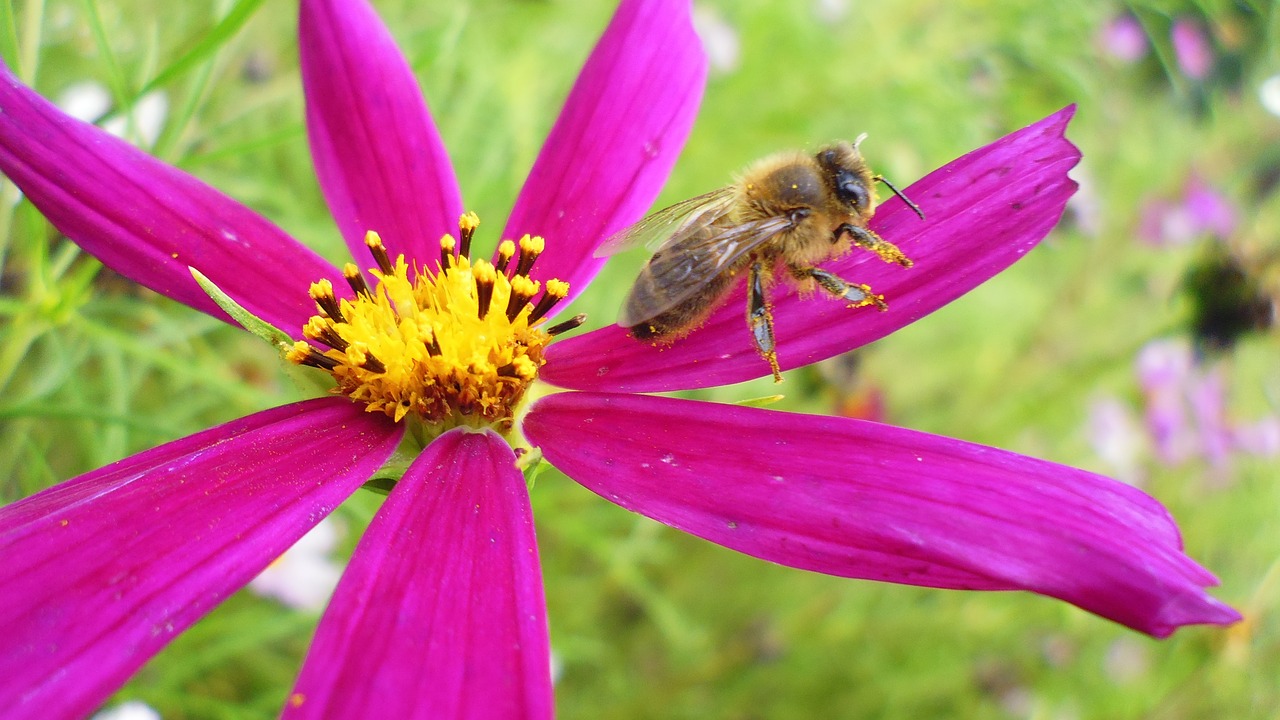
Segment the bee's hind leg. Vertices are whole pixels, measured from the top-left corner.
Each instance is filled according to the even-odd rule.
[[[797,280],[812,279],[824,290],[837,298],[845,300],[853,308],[875,305],[882,312],[889,308],[882,295],[875,294],[868,285],[851,283],[830,272],[812,267],[788,265],[788,269]]]
[[[912,267],[913,261],[904,254],[899,248],[868,229],[848,223],[843,223],[833,232],[833,243],[843,234],[848,234],[856,246],[873,252],[883,260],[887,262],[895,263],[903,267]]]
[[[771,368],[775,382],[779,384],[782,380],[776,354],[776,344],[773,317],[765,295],[764,282],[764,269],[760,261],[751,264],[749,276],[749,298],[747,319],[756,346],[761,355],[767,360]]]

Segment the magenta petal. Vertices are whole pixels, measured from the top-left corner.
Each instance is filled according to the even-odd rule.
[[[323,398],[265,411],[133,456],[0,509],[0,633],[5,639],[0,656],[0,705],[7,717],[86,717],[160,648],[258,573],[360,486],[393,451],[403,430],[343,399]]]
[[[340,272],[261,216],[183,172],[165,164],[97,128],[67,116],[17,80],[8,69],[0,65],[0,168],[58,229],[113,270],[157,292],[221,319],[230,320],[194,281],[187,266],[197,268],[252,313],[301,338],[300,328],[316,310],[307,292],[310,283],[325,276],[340,287],[345,285]]]
[[[689,0],[624,0],[585,65],[518,198],[503,237],[517,239],[524,233],[543,236],[548,244],[532,274],[541,279],[558,278],[570,283],[570,298],[581,292],[604,264],[592,254],[603,238],[639,219],[658,194],[686,140],[693,123],[705,84],[707,61],[691,23]]]
[[[316,170],[327,201],[349,247],[361,266],[370,257],[363,241],[367,230],[377,231],[392,254],[402,253],[419,261],[438,257],[441,235],[456,232],[463,206],[451,164],[411,70],[386,28],[365,0],[302,0],[299,19],[299,49],[306,100],[308,132]]]
[[[1062,135],[1075,109],[1071,106],[932,172],[905,191],[928,215],[923,222],[897,198],[887,200],[873,219],[872,228],[899,247],[916,262],[910,270],[887,264],[867,252],[857,252],[823,266],[853,282],[865,283],[885,296],[890,309],[881,313],[872,308],[853,309],[822,296],[802,301],[789,283],[781,282],[772,290],[778,342],[778,358],[783,370],[806,365],[872,342],[944,306],[994,276],[1031,250],[1055,226],[1077,185],[1066,174],[1078,161],[1081,153]],[[622,327],[612,326],[556,343],[549,350],[542,378],[554,384],[574,389],[646,392],[717,386],[769,375],[769,366],[755,349],[745,319],[745,288],[738,288],[698,331],[662,349],[630,338]]]
[[[414,462],[366,531],[323,619],[283,716],[293,718],[549,718],[552,714],[549,637],[532,514],[524,480],[509,446],[494,433],[455,429],[436,439]]]
[[[1177,529],[1160,503],[1130,486],[1087,472],[983,446],[866,421],[804,415],[659,397],[563,392],[539,399],[524,420],[524,432],[555,466],[602,497],[651,518],[741,552],[781,564],[836,575],[935,587],[999,590],[1020,589],[1055,597],[1140,631],[1162,638],[1184,624],[1234,622],[1241,616],[1203,591],[1215,578],[1182,553]]]

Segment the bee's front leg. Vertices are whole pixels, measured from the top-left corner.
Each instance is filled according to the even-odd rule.
[[[798,280],[812,279],[822,288],[835,297],[847,301],[853,308],[874,305],[881,311],[886,311],[888,307],[882,295],[874,294],[868,285],[851,283],[830,272],[816,268],[789,264],[788,269],[793,276]]]
[[[896,263],[904,267],[911,267],[914,263],[899,248],[868,229],[849,223],[844,223],[837,227],[833,234],[833,242],[838,241],[842,234],[848,234],[857,246],[873,252],[886,262]]]
[[[776,383],[782,382],[779,365],[777,359],[773,317],[765,295],[764,282],[764,269],[762,263],[757,260],[751,264],[749,275],[749,299],[747,319],[757,349],[770,365]]]

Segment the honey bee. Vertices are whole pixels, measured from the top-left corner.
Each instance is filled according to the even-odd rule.
[[[694,332],[744,272],[748,283],[747,323],[755,345],[772,370],[775,382],[781,382],[771,308],[765,294],[781,268],[803,294],[819,288],[853,308],[873,305],[883,312],[888,304],[867,285],[850,282],[815,265],[860,247],[907,269],[913,262],[898,248],[867,228],[876,206],[875,182],[883,183],[923,220],[922,210],[882,176],[873,174],[858,151],[865,133],[852,142],[840,142],[820,148],[816,153],[786,152],[763,159],[746,170],[734,184],[660,210],[606,239],[596,254],[602,257],[639,244],[657,248],[638,276],[622,308],[618,322],[636,339],[666,344]]]

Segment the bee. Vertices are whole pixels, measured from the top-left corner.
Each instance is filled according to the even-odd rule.
[[[781,270],[804,294],[819,288],[853,308],[875,305],[881,312],[888,309],[883,297],[864,284],[852,283],[816,265],[861,247],[886,261],[909,269],[913,263],[900,249],[867,228],[876,206],[875,183],[883,183],[923,220],[923,211],[886,179],[871,172],[858,149],[866,134],[852,142],[840,142],[820,148],[816,153],[786,152],[768,157],[749,167],[735,183],[660,210],[606,239],[596,254],[602,257],[641,244],[657,249],[641,271],[623,305],[618,322],[639,340],[668,344],[695,331],[744,273],[748,286],[747,324],[757,350],[770,366],[775,382],[781,382],[772,314],[766,293]]]

